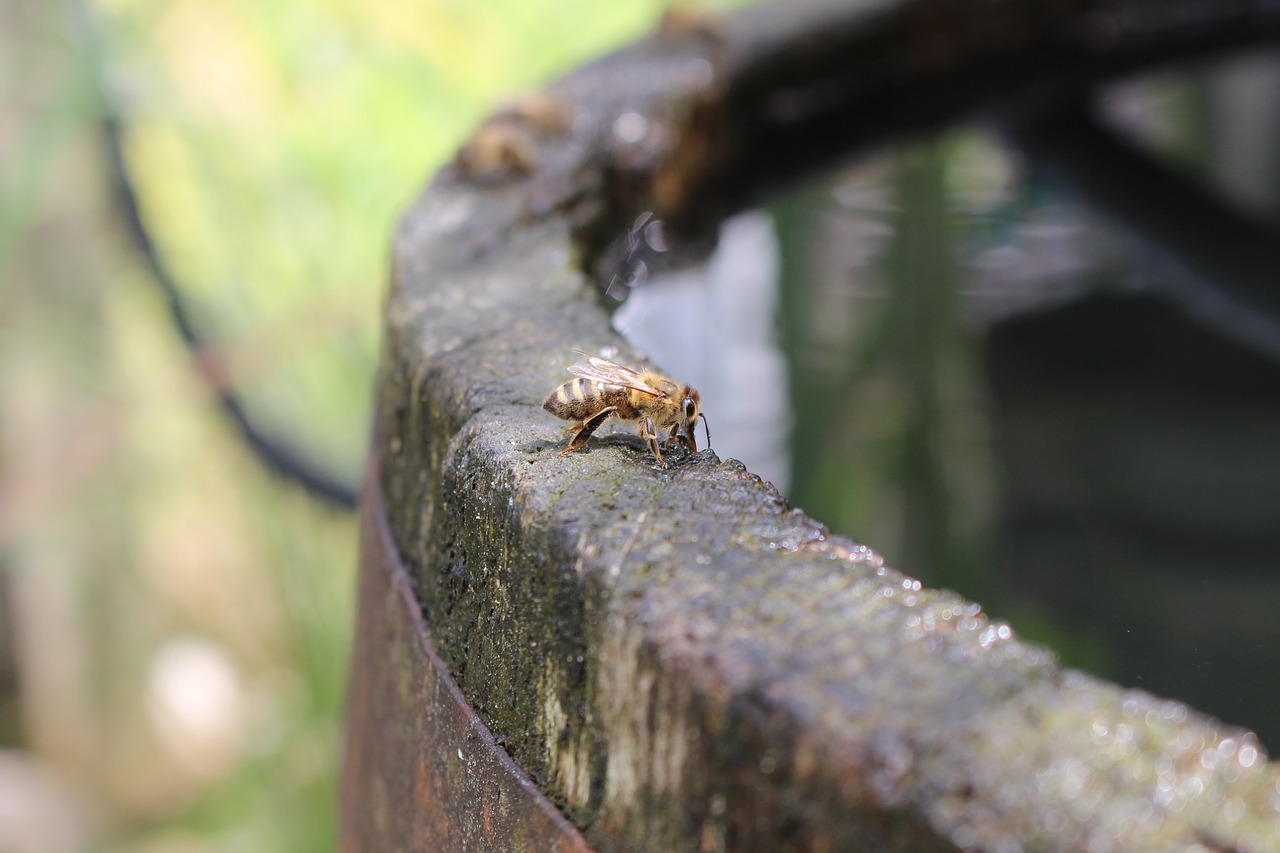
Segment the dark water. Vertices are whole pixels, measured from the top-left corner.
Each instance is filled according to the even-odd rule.
[[[736,456],[781,487],[796,505],[885,554],[892,564],[930,584],[952,587],[1010,621],[1023,636],[1052,646],[1067,663],[1255,729],[1274,751],[1280,744],[1280,361],[1171,295],[1169,273],[1158,257],[1058,188],[1035,181],[1012,153],[978,132],[962,131],[884,154],[778,201],[768,213],[732,225],[716,259],[698,278],[654,282],[620,314],[617,324],[670,368],[702,387],[721,456]],[[1233,178],[1214,178],[1215,132],[1240,151],[1239,129],[1215,114],[1217,101],[1198,97],[1226,85],[1217,77],[1137,85],[1111,96],[1108,108],[1164,152],[1183,159],[1230,192]],[[1245,180],[1252,194],[1241,203],[1265,218],[1269,196]],[[1260,149],[1257,173],[1266,175],[1275,157]]]

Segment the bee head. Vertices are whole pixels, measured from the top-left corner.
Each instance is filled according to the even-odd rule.
[[[684,428],[684,433],[688,440],[692,451],[696,453],[697,447],[694,432],[694,426],[701,413],[701,403],[699,391],[691,387],[685,385],[682,396],[682,424]]]

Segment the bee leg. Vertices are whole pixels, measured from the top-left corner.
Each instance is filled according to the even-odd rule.
[[[646,417],[641,421],[640,430],[641,437],[647,441],[652,452],[661,467],[666,467],[666,463],[661,453],[658,437],[651,418]]]
[[[616,408],[611,406],[604,409],[580,423],[572,425],[566,429],[576,430],[568,447],[559,453],[559,456],[565,456],[584,446],[591,436]]]

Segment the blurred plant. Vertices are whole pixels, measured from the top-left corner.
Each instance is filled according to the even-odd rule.
[[[247,411],[348,482],[357,482],[371,407],[380,297],[394,215],[494,103],[638,34],[656,19],[661,3],[586,6],[564,2],[388,3],[110,0],[87,7],[82,20],[51,4],[0,3],[0,271],[0,581],[10,592],[19,671],[21,730],[2,733],[25,760],[74,783],[90,806],[68,797],[61,822],[75,821],[106,850],[316,850],[332,847],[355,550],[355,521],[281,488],[248,457],[211,402],[229,387],[243,395]],[[204,377],[197,376],[140,259],[133,254],[105,190],[100,90],[123,123],[121,154],[135,176],[139,212],[201,338]]]

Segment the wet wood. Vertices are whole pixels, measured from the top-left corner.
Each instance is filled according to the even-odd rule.
[[[865,546],[834,536],[737,463],[705,450],[663,470],[636,437],[605,436],[565,458],[562,424],[538,408],[582,347],[640,367],[642,360],[612,331],[593,276],[608,243],[643,210],[655,210],[690,234],[712,233],[718,217],[774,185],[893,133],[935,126],[998,101],[1103,78],[1153,58],[1194,54],[1187,29],[1143,30],[1140,13],[1157,25],[1151,4],[995,1],[974,16],[971,1],[777,5],[725,20],[669,17],[660,33],[507,108],[479,131],[466,156],[442,172],[403,218],[395,243],[375,446],[388,525],[438,655],[493,737],[599,850],[1003,850],[1268,849],[1280,846],[1280,775],[1248,732],[1215,722],[1184,706],[1072,672],[958,595],[922,588]],[[390,594],[376,583],[363,587],[343,821],[347,849],[407,846],[430,836],[435,800],[382,825],[363,813],[412,783],[402,761],[424,740],[420,666],[386,663],[400,693],[375,688],[377,716],[361,703],[371,660],[402,661],[427,641],[367,602]],[[1199,4],[1199,50],[1254,40],[1277,16],[1266,3]]]

